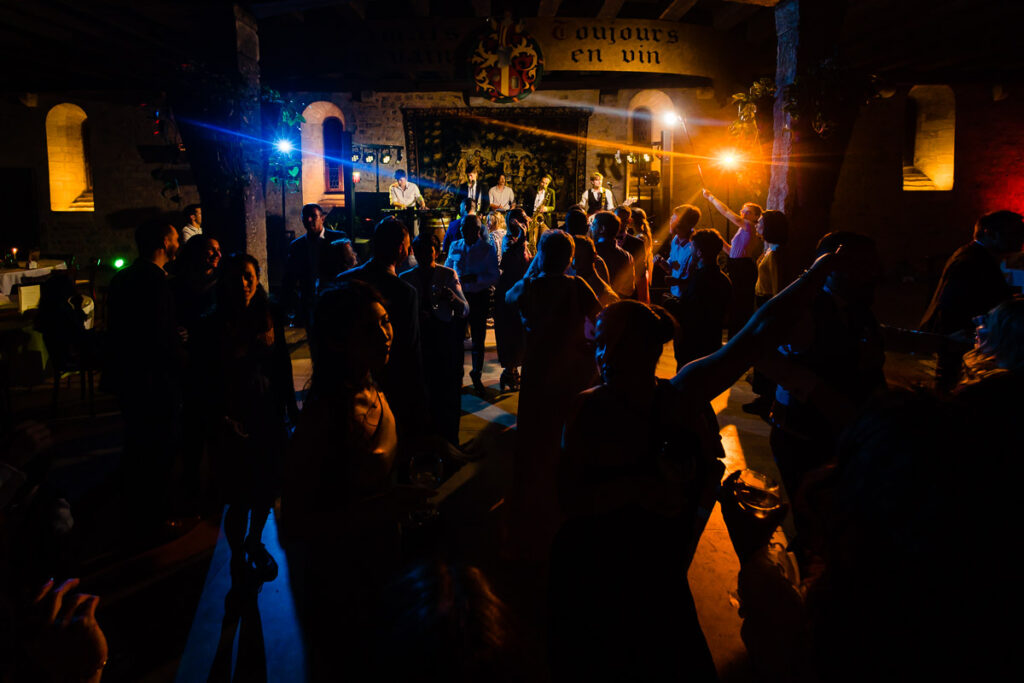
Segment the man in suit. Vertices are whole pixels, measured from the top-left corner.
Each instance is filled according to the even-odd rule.
[[[557,228],[556,217],[554,213],[556,200],[555,190],[550,185],[552,178],[546,173],[540,180],[536,189],[527,194],[526,199],[522,207],[526,211],[527,215],[535,220],[537,228],[537,235],[531,235],[531,244],[538,243],[544,231]]]
[[[946,264],[938,285],[920,326],[922,330],[947,335],[958,332],[970,335],[974,327],[973,318],[987,312],[1013,293],[1000,268],[1000,262],[1008,254],[1020,251],[1024,237],[1024,217],[1012,211],[1003,210],[989,213],[979,218],[975,226],[973,241],[957,250]],[[952,349],[938,354],[936,370],[936,385],[939,390],[950,390],[958,383],[963,359],[961,350]]]
[[[486,216],[489,210],[489,187],[482,181],[478,181],[478,175],[476,170],[469,170],[467,173],[468,182],[460,185],[458,191],[458,196],[460,202],[468,198],[475,201],[477,209],[481,215]]]
[[[422,434],[429,421],[426,389],[422,365],[419,312],[419,294],[416,288],[400,278],[395,268],[407,260],[410,248],[410,234],[404,223],[391,216],[379,222],[375,228],[372,240],[372,257],[362,265],[344,272],[336,278],[340,281],[352,279],[359,280],[376,288],[385,299],[385,307],[394,330],[390,358],[381,379],[381,386],[393,410],[400,436]]]
[[[350,244],[342,232],[325,229],[324,222],[325,214],[317,204],[306,204],[302,209],[302,221],[307,233],[292,241],[289,247],[285,274],[282,285],[285,300],[288,310],[295,310],[294,294],[297,284],[299,295],[297,318],[303,326],[308,327],[318,284],[325,285],[331,282],[339,273],[355,264],[355,256]]]

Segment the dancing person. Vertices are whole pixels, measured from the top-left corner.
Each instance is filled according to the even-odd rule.
[[[713,229],[703,229],[692,232],[693,255],[689,274],[680,297],[672,308],[677,314],[679,324],[673,342],[677,371],[690,361],[711,354],[721,348],[723,328],[727,319],[732,293],[731,280],[718,268],[718,257],[724,246],[724,241],[718,231]]]
[[[607,281],[619,297],[624,299],[633,297],[636,290],[635,275],[632,256],[618,244],[618,237],[623,228],[620,219],[610,211],[600,211],[591,216],[590,229],[595,241],[596,251],[606,265],[609,277]]]
[[[942,275],[920,325],[922,330],[947,335],[955,333],[970,334],[974,317],[984,314],[1013,293],[1000,268],[1000,261],[1011,253],[1020,252],[1024,238],[1024,218],[1018,213],[1003,210],[986,214],[979,218],[974,227],[973,241],[957,250],[945,265]],[[950,391],[959,380],[962,369],[962,352],[952,349],[938,354],[936,369],[936,387],[942,391]]]
[[[552,553],[550,595],[552,668],[556,680],[718,680],[699,622],[685,575],[694,545],[698,503],[706,500],[709,510],[724,467],[718,462],[724,455],[713,414],[686,403],[668,380],[658,380],[654,374],[665,343],[673,338],[675,322],[663,308],[625,300],[605,308],[597,319],[596,352],[602,383],[577,396],[565,428],[558,478],[559,500],[568,519],[558,533]]]
[[[661,247],[658,256],[654,257],[654,263],[667,274],[665,280],[671,296],[677,299],[681,297],[685,286],[685,281],[689,276],[692,268],[693,248],[691,236],[701,217],[701,212],[697,207],[687,204],[676,206],[669,221],[669,233],[672,238]]]
[[[103,382],[118,395],[125,422],[125,442],[120,468],[122,520],[129,543],[144,543],[152,538],[169,515],[169,482],[179,435],[181,402],[181,370],[186,362],[183,334],[177,323],[173,295],[164,267],[175,259],[178,249],[178,233],[169,223],[155,220],[140,225],[135,234],[139,256],[132,265],[117,273],[111,282],[108,300],[108,360]]]
[[[630,212],[630,218],[625,233],[622,237],[621,245],[633,257],[636,286],[636,299],[644,303],[650,303],[650,288],[651,270],[653,263],[653,239],[646,213],[640,207],[631,207]]]
[[[421,348],[420,313],[419,297],[416,288],[398,277],[396,270],[407,258],[410,246],[409,230],[403,222],[388,216],[375,226],[371,247],[371,258],[362,265],[344,272],[338,277],[339,281],[360,280],[373,286],[384,298],[394,336],[390,346],[390,361],[379,376],[382,388],[388,395],[402,436],[422,433],[429,421],[428,413],[423,410],[426,399]]]
[[[419,308],[422,354],[425,360],[424,373],[430,410],[435,430],[455,446],[459,446],[459,425],[461,414],[461,392],[463,372],[463,343],[464,321],[469,313],[469,305],[455,271],[436,262],[439,252],[437,236],[421,234],[411,243],[418,266],[401,274],[400,278],[417,289],[419,296]]]
[[[186,221],[181,230],[181,243],[183,247],[192,237],[201,235],[203,234],[202,223],[202,212],[201,205],[197,204],[191,204],[186,207],[183,213]]]
[[[744,203],[738,215],[705,188],[702,195],[730,222],[738,228],[729,246],[727,272],[733,287],[733,294],[728,325],[728,329],[730,338],[740,330],[753,312],[755,307],[755,289],[757,277],[757,260],[763,251],[763,242],[758,235],[755,226],[764,211],[760,206],[751,202]]]
[[[595,269],[596,259],[595,245],[587,235],[573,235],[575,249],[572,267],[576,275],[584,279],[591,287],[603,308],[620,299],[606,281],[602,279]]]
[[[594,321],[601,305],[590,286],[581,278],[565,274],[575,254],[572,237],[556,229],[546,233],[526,276],[508,291],[505,301],[517,307],[522,317],[526,336],[519,401],[517,455],[509,512],[510,552],[534,560],[544,560],[560,519],[555,492],[555,474],[563,425],[573,397],[592,383],[596,376],[596,366],[585,335],[587,318]]]
[[[756,224],[757,234],[763,239],[765,246],[764,251],[757,261],[758,276],[755,287],[755,301],[758,308],[780,291],[780,274],[779,249],[788,239],[788,220],[783,212],[772,210],[765,210]],[[751,384],[756,397],[753,401],[742,406],[743,411],[767,419],[775,393],[775,384],[761,372],[755,369]]]
[[[507,231],[506,226],[507,225],[504,213],[500,211],[492,211],[486,215],[485,234],[486,238],[495,248],[498,258],[499,267],[500,266],[503,253],[503,242]]]
[[[476,215],[478,205],[476,201],[472,199],[463,199],[460,205],[459,216],[451,221],[445,233],[442,245],[442,254],[446,255],[452,242],[461,238],[461,227],[463,219],[467,215]]]
[[[470,378],[477,393],[483,393],[485,389],[482,380],[482,374],[484,362],[487,318],[489,314],[491,291],[500,276],[497,253],[494,245],[482,237],[479,217],[473,215],[465,217],[462,227],[463,238],[454,242],[451,247],[445,265],[457,272],[469,302],[470,309],[467,321],[472,342]]]
[[[342,261],[335,253],[334,243],[345,238],[343,233],[325,228],[325,214],[318,204],[307,204],[302,207],[301,220],[306,232],[292,241],[289,245],[282,290],[287,310],[295,313],[299,325],[308,326],[309,318],[316,293],[321,286],[327,286],[343,268]],[[298,290],[298,303],[295,302],[296,287]]]
[[[307,645],[309,676],[315,681],[336,679],[339,660],[354,668],[372,644],[363,639],[379,591],[398,569],[400,556],[400,524],[412,512],[430,508],[425,499],[435,494],[427,489],[395,484],[392,474],[398,442],[396,422],[385,395],[375,382],[388,362],[393,335],[389,316],[379,293],[369,285],[353,278],[321,293],[314,312],[310,345],[313,373],[301,418],[288,452],[280,506],[280,536],[287,555],[293,594]]]
[[[223,259],[217,286],[216,307],[210,324],[209,353],[214,360],[207,389],[211,393],[212,414],[216,416],[216,451],[214,461],[221,492],[228,506],[224,518],[224,531],[231,553],[231,573],[235,581],[244,580],[247,573],[261,581],[272,581],[278,574],[277,563],[262,542],[263,530],[275,501],[287,437],[285,422],[289,393],[295,392],[289,377],[283,377],[275,370],[280,364],[275,356],[288,355],[284,340],[276,339],[268,298],[259,280],[259,265],[255,258],[247,254],[233,254]]]
[[[520,386],[520,373],[519,368],[522,363],[525,342],[523,326],[518,310],[506,301],[506,294],[527,272],[531,258],[528,246],[527,228],[528,220],[523,209],[517,208],[508,213],[508,229],[504,241],[505,252],[499,260],[501,272],[494,292],[494,329],[499,363],[503,370],[498,383],[501,390],[517,391]]]

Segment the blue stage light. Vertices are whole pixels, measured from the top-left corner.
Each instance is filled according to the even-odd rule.
[[[275,146],[278,151],[284,154],[287,154],[293,151],[294,146],[291,140],[285,139],[280,139],[275,142]]]

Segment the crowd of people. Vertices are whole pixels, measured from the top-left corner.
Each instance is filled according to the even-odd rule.
[[[147,222],[136,230],[139,258],[111,282],[104,384],[119,397],[126,433],[119,474],[124,539],[140,545],[160,534],[175,513],[222,508],[235,583],[273,581],[279,568],[261,538],[275,500],[312,679],[333,680],[343,672],[390,671],[397,680],[516,680],[515,623],[482,572],[434,557],[408,566],[402,530],[433,511],[436,491],[410,475],[415,454],[432,449],[450,471],[457,466],[466,342],[473,392],[490,395],[483,380],[488,320],[492,320],[501,374],[498,391],[519,391],[514,466],[502,529],[503,557],[548,568],[548,663],[554,680],[717,680],[685,575],[711,508],[719,501],[738,559],[743,639],[761,679],[784,681],[945,679],[967,666],[983,672],[1009,640],[997,616],[1015,582],[1000,554],[1013,497],[987,483],[988,469],[968,461],[981,443],[996,466],[1011,462],[1024,370],[1024,300],[1007,285],[999,264],[1024,243],[1024,218],[1005,210],[980,217],[971,243],[952,256],[918,333],[887,329],[872,314],[881,263],[873,239],[854,232],[829,232],[819,242],[815,260],[791,283],[783,277],[789,225],[785,215],[747,202],[737,213],[705,190],[706,201],[737,228],[730,241],[713,229],[697,229],[703,212],[689,203],[674,208],[662,241],[639,207],[610,207],[598,180],[556,230],[505,203],[500,180],[481,216],[472,185],[446,235],[417,234],[393,217],[379,221],[362,265],[344,233],[327,230],[320,206],[303,207],[305,234],[291,243],[281,297],[267,296],[257,260],[248,254],[221,255],[217,241],[201,231],[201,209],[191,206],[185,246],[167,223]],[[726,476],[719,427],[710,401],[751,372],[756,401],[743,408],[771,423],[770,445],[789,502],[757,515],[744,505],[738,471]],[[79,595],[61,609],[71,585],[50,582],[35,599],[61,625],[80,620],[94,647],[75,661],[76,671],[102,673],[93,597]],[[889,342],[938,353],[937,388],[911,393],[888,389],[883,367]],[[314,372],[299,411],[284,330],[289,322],[305,328]],[[671,341],[678,372],[671,381],[656,378],[657,361]],[[796,533],[785,550],[772,545],[773,532],[790,512]],[[974,557],[957,557],[950,540],[971,537]],[[214,486],[205,487],[199,472],[204,452],[214,466]],[[2,501],[18,501],[5,474]]]

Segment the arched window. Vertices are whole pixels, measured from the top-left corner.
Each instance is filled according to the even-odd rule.
[[[330,117],[325,119],[322,125],[323,129],[325,178],[325,193],[343,193],[341,156],[342,152],[342,137],[343,127],[341,121],[335,117]]]
[[[301,125],[302,169],[302,203],[317,203],[327,207],[344,205],[344,186],[341,159],[342,135],[344,131],[344,115],[338,106],[328,101],[316,101],[307,106],[303,112],[304,121]]]
[[[954,94],[949,86],[914,86],[908,94],[903,159],[903,190],[908,191],[951,191],[954,183],[955,112]]]
[[[86,114],[79,105],[63,103],[54,107],[48,112],[45,123],[47,148],[51,211],[94,211],[89,147],[89,131]]]

